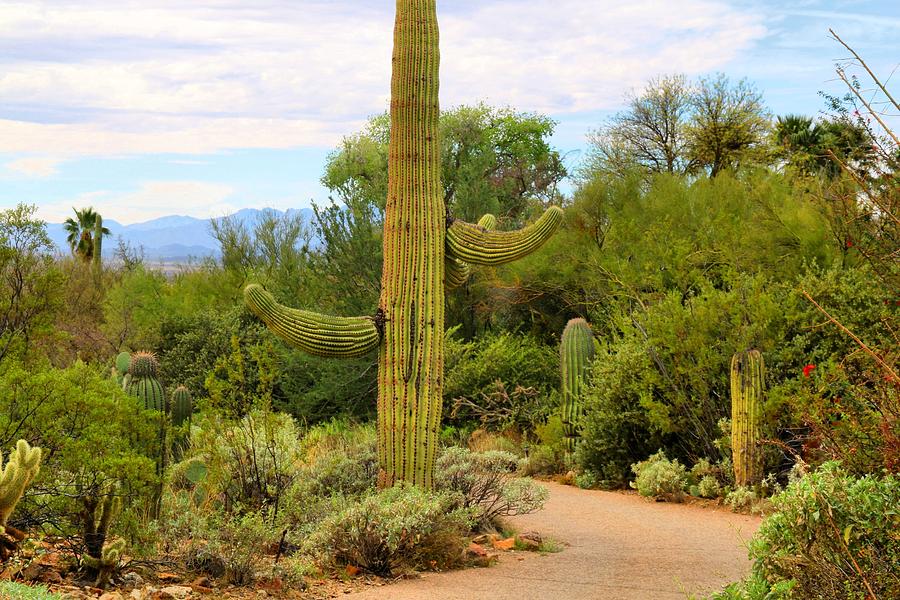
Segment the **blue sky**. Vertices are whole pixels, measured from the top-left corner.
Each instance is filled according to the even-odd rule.
[[[147,0],[7,1],[0,4],[0,209],[22,201],[38,204],[41,217],[60,222],[76,206],[94,205],[106,217],[130,224],[163,215],[221,216],[243,207],[302,207],[328,199],[318,181],[328,152],[372,115],[387,109],[393,1],[387,0]],[[585,145],[585,135],[622,106],[624,96],[658,74],[683,73],[692,78],[721,71],[735,79],[747,77],[759,87],[773,113],[817,113],[823,106],[818,90],[841,91],[834,79],[833,62],[846,54],[826,33],[832,26],[867,59],[876,72],[888,77],[900,64],[900,0],[438,0],[442,31],[442,105],[482,102],[549,114],[559,122],[554,142],[574,166]]]

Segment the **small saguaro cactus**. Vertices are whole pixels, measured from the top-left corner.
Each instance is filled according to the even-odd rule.
[[[26,440],[19,440],[14,451],[9,456],[4,467],[2,452],[0,452],[0,505],[0,561],[5,560],[16,549],[18,542],[24,539],[24,534],[8,525],[7,522],[15,507],[23,495],[25,490],[39,471],[42,453],[40,448],[32,448]]]
[[[751,486],[761,481],[763,474],[763,464],[761,450],[759,445],[760,437],[761,405],[763,400],[765,371],[763,357],[758,350],[747,350],[735,354],[732,359],[731,368],[732,423],[731,441],[735,481],[737,486]]]
[[[573,318],[567,324],[562,335],[560,347],[561,391],[561,414],[567,452],[574,452],[579,436],[579,425],[583,411],[582,390],[587,368],[595,353],[593,333],[587,322],[581,318]]]
[[[371,317],[333,317],[278,305],[272,295],[255,284],[245,289],[246,304],[276,334],[292,345],[318,356],[353,357],[378,349],[377,445],[380,467],[378,481],[383,488],[401,481],[428,488],[432,485],[442,406],[445,288],[465,282],[465,265],[496,266],[519,259],[540,247],[553,233],[562,220],[562,209],[551,206],[536,222],[520,231],[506,232],[489,231],[487,227],[455,220],[446,210],[441,179],[441,147],[438,124],[439,52],[436,0],[397,0],[391,86],[388,191],[384,214],[382,289],[378,308]]]
[[[172,392],[171,407],[171,420],[173,425],[177,427],[181,426],[184,422],[190,422],[193,411],[192,395],[186,386],[180,385]]]

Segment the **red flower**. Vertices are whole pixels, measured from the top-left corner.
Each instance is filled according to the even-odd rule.
[[[846,247],[848,248],[852,248],[854,245],[853,240],[848,238],[846,241]]]
[[[804,377],[809,378],[811,373],[816,367],[814,364],[807,364],[802,370]]]

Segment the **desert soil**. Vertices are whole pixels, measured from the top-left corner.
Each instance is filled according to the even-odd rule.
[[[427,574],[421,577],[346,595],[355,600],[500,600],[597,599],[624,600],[684,600],[693,594],[702,596],[746,575],[750,566],[745,545],[762,521],[758,517],[734,514],[723,509],[691,505],[650,502],[634,494],[584,490],[547,482],[551,496],[542,512],[508,519],[519,532],[533,530],[559,543],[564,549],[559,553],[503,552],[497,565],[486,568]]]

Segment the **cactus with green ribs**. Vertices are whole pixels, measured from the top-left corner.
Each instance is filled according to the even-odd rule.
[[[165,391],[158,378],[159,363],[155,355],[150,352],[134,352],[131,357],[127,375],[130,379],[125,392],[138,399],[146,410],[154,410],[160,413],[158,421],[158,436],[157,475],[162,477],[168,463],[168,420],[169,406]],[[157,493],[153,517],[157,516],[162,492],[161,482],[157,488]]]
[[[0,452],[0,561],[4,561],[16,549],[18,542],[24,539],[24,534],[8,525],[7,522],[15,507],[23,495],[25,490],[39,471],[42,453],[40,448],[33,448],[24,440],[18,440],[15,450],[11,452],[4,467],[2,452]]]
[[[171,419],[174,426],[179,427],[187,421],[189,424],[193,411],[193,407],[192,396],[189,389],[182,385],[176,388],[172,393],[171,404]]]
[[[271,330],[289,343],[317,356],[354,357],[378,349],[378,426],[379,486],[386,487],[401,481],[431,488],[442,406],[445,289],[464,280],[465,265],[498,265],[518,259],[539,248],[553,233],[562,220],[562,209],[552,206],[535,223],[519,231],[500,232],[451,218],[443,202],[438,121],[439,54],[436,0],[397,0],[391,88],[388,194],[384,220],[384,255],[381,296],[376,314],[365,317],[335,317],[284,307],[258,285],[249,285],[245,291],[246,304]]]
[[[763,399],[765,371],[763,357],[757,349],[739,352],[733,356],[731,364],[732,428],[731,434],[733,463],[736,486],[749,486],[760,482],[763,475],[763,464],[760,445],[761,404]]]
[[[561,414],[567,452],[574,452],[579,436],[579,424],[583,411],[582,390],[587,369],[595,353],[593,334],[589,325],[583,318],[570,319],[565,328],[561,339],[560,350],[561,392]]]

